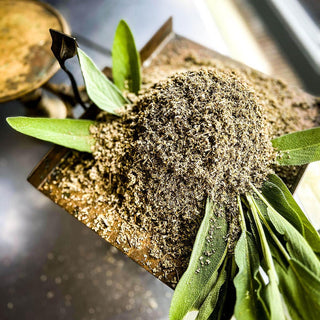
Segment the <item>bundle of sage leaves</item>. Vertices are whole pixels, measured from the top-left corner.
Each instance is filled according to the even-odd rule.
[[[241,234],[232,253],[228,251],[228,233],[232,231],[232,225],[223,214],[215,215],[216,206],[210,198],[207,199],[204,218],[198,231],[188,267],[176,287],[170,309],[170,320],[193,319],[201,320],[210,319],[229,319],[233,314],[237,320],[264,319],[280,320],[285,319],[320,319],[320,238],[318,233],[306,217],[283,181],[276,175],[272,173],[259,191],[251,184],[251,192],[238,196],[238,207],[241,230]],[[130,103],[121,91],[125,89],[138,95],[141,83],[140,62],[133,36],[126,22],[122,20],[117,27],[112,48],[113,76],[113,83],[104,75],[94,63],[77,45],[74,39],[62,34],[58,36],[59,47],[55,54],[63,68],[65,60],[77,54],[88,94],[92,102],[101,109],[117,116],[124,105]],[[25,134],[83,152],[91,152],[95,142],[90,133],[90,126],[96,122],[91,120],[15,117],[6,119],[12,128]],[[320,159],[320,127],[288,134],[272,140],[272,144],[277,152],[276,164],[285,166],[306,164]],[[215,254],[204,258],[207,262],[205,268],[202,261],[204,253],[214,249]],[[212,241],[207,241],[212,232],[212,225],[216,229]]]

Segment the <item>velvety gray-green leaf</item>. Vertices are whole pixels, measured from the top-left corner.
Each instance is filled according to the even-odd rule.
[[[291,282],[295,281],[303,288],[304,292],[303,294],[307,297],[312,310],[315,310],[319,308],[320,294],[320,263],[312,249],[300,233],[284,218],[281,215],[268,205],[267,209],[267,213],[269,217],[267,224],[272,224],[276,231],[275,231],[266,225],[269,232],[286,261],[285,263],[281,263],[282,268],[286,268],[289,266],[295,278]],[[279,286],[283,293],[291,285],[293,284],[281,282]],[[292,314],[299,314],[293,307],[290,309]],[[282,242],[285,242],[285,247],[283,247]],[[285,285],[282,289],[281,285]],[[272,297],[270,293],[268,297]],[[261,198],[263,196],[258,194]],[[273,262],[276,263],[277,259]]]
[[[219,276],[211,291],[206,298],[200,308],[196,320],[205,320],[209,319],[209,318],[216,306],[219,299],[219,296],[221,288],[224,284],[226,280],[227,276],[227,272],[226,271],[224,267],[223,269],[219,272]],[[226,263],[224,266],[225,267]]]
[[[96,122],[89,120],[67,119],[32,118],[30,117],[12,117],[7,119],[7,121],[11,127],[20,132],[33,137],[73,149],[80,151],[91,152],[91,148],[94,144],[94,140],[89,130],[91,125]]]
[[[315,320],[319,319],[320,311],[320,281],[299,262],[292,260],[287,269],[283,269],[278,265],[276,265],[280,283],[281,292],[283,293],[283,297],[285,301],[290,314],[293,320],[297,320],[306,319]]]
[[[302,235],[284,218],[280,214],[275,211],[268,208],[268,214],[272,223],[275,228],[280,234],[284,236],[284,240],[286,243],[286,247],[289,254],[292,259],[295,259],[301,262],[312,272],[318,277],[320,277],[320,263],[317,257],[312,249]]]
[[[269,282],[264,289],[264,293],[263,295],[267,305],[269,307],[270,311],[270,318],[268,319],[275,320],[285,320],[286,318],[286,314],[282,301],[281,292],[280,294],[279,284],[275,277],[272,275],[271,270],[268,270],[267,274],[269,278]]]
[[[284,217],[304,236],[304,228],[301,220],[299,215],[296,211],[295,208],[291,207],[290,203],[287,201],[289,200],[283,192],[282,189],[270,181],[266,181],[263,186],[262,191],[263,195],[277,212],[278,212]]]
[[[304,291],[296,277],[291,267],[285,268],[281,267],[277,262],[275,265],[279,279],[279,284],[282,295],[292,320],[297,320],[308,319],[317,320],[312,316],[313,310],[309,308],[309,301]]]
[[[231,319],[232,313],[230,315],[230,310],[226,309],[228,308],[232,308],[232,307],[228,305],[230,301],[227,301],[228,297],[228,287],[227,280],[223,285],[220,290],[219,296],[215,308],[209,318],[209,320],[227,320]]]
[[[309,300],[313,301],[310,309],[318,309],[320,313],[320,263],[316,255],[306,241],[292,225],[278,213],[268,208],[268,212],[271,221],[277,231],[284,236],[284,240],[286,244],[286,248],[288,252],[287,261],[296,279],[300,284]]]
[[[320,314],[320,278],[319,274],[320,270],[316,273],[306,267],[303,261],[298,261],[298,260],[294,258],[292,259],[291,259],[289,263],[296,275],[300,282],[302,287],[304,287],[306,294],[310,299],[314,301],[314,307],[318,309],[319,311],[319,316]]]
[[[235,262],[234,255],[228,255],[225,262],[227,267],[225,269],[227,273],[225,282],[222,286],[220,290],[218,300],[214,309],[212,313],[209,318],[209,320],[228,320],[232,318],[234,311],[234,307],[236,300],[236,295],[233,280],[237,272],[237,267]]]
[[[277,149],[279,153],[277,158],[277,162],[281,165],[301,165],[320,160],[320,127],[292,133],[291,133],[272,140],[273,147]]]
[[[134,38],[130,29],[126,22],[123,20],[121,20],[118,25],[115,35],[113,43],[112,52],[112,70],[113,78],[114,82],[118,88],[122,91],[125,87],[125,83],[127,80],[129,91],[138,94],[140,87],[141,83],[140,66],[140,57],[135,44]]]
[[[318,253],[320,252],[320,237],[318,233],[307,218],[299,206],[294,199],[291,193],[282,180],[278,176],[273,174],[274,175],[270,175],[268,181],[263,185],[262,192],[263,195],[276,211],[279,213],[297,229],[305,238],[314,251]]]
[[[82,50],[78,48],[77,51],[78,56],[82,73],[86,87],[88,95],[93,102],[101,109],[117,116],[119,111],[123,105],[130,102],[123,96],[121,92],[99,69],[94,63]]]
[[[222,264],[227,254],[227,242],[225,238],[228,232],[228,223],[226,218],[223,214],[216,218],[214,212],[214,205],[209,198],[206,205],[205,216],[198,231],[187,270],[183,275],[176,288],[171,302],[170,313],[170,320],[181,320],[189,311],[198,310],[210,292],[219,275],[218,271]]]
[[[235,308],[235,316],[237,320],[247,320],[266,319],[267,317],[257,296],[257,292],[262,284],[257,281],[257,275],[259,271],[260,262],[259,261],[259,254],[257,251],[256,245],[251,235],[247,231],[243,231],[235,249],[235,260],[238,267],[239,271],[234,280],[234,286],[235,284],[237,298]]]
[[[284,277],[279,283],[279,287],[283,295],[287,294],[285,301],[289,304],[288,309],[292,316],[299,319],[300,314],[304,313],[303,319],[310,319],[315,310],[316,318],[319,316],[320,286],[320,263],[312,249],[300,233],[283,217],[266,202],[267,208],[267,212],[269,220],[263,218],[266,227],[273,240],[281,253],[276,255],[277,259],[273,263],[278,266],[276,271],[281,273],[281,268],[287,271],[288,278]],[[306,297],[308,304],[304,305],[311,310],[306,313],[297,308],[298,302],[296,302],[296,306],[291,305],[293,302],[288,300],[299,299],[297,290]],[[265,296],[267,301],[273,295],[266,292]],[[262,195],[257,192],[257,194],[265,201]],[[278,249],[274,247],[270,247],[273,251]],[[281,262],[278,265],[278,257]],[[285,247],[282,245],[284,241]],[[281,260],[280,256],[284,257]],[[273,226],[272,229],[269,224]],[[291,279],[289,278],[291,274]]]

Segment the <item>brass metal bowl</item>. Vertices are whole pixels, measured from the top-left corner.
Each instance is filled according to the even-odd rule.
[[[12,100],[23,96],[35,90],[40,87],[52,77],[59,69],[59,65],[51,51],[51,40],[49,27],[66,33],[70,33],[70,29],[67,23],[60,13],[47,4],[37,1],[9,0],[2,0],[0,3],[0,59],[1,63],[0,68],[0,103]]]

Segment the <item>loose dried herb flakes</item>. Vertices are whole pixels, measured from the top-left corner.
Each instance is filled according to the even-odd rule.
[[[155,85],[143,95],[118,119],[110,121],[102,121],[92,132],[97,143],[93,155],[96,159],[100,174],[110,179],[106,183],[109,192],[114,196],[109,198],[109,205],[116,208],[123,218],[152,233],[157,239],[157,252],[150,253],[158,258],[163,252],[185,261],[189,258],[190,251],[183,249],[194,239],[204,212],[204,202],[208,195],[221,207],[225,207],[229,218],[236,214],[236,196],[249,190],[249,181],[259,186],[270,172],[270,166],[275,157],[268,133],[268,128],[261,106],[256,102],[254,93],[233,74],[209,69],[178,74]],[[168,234],[172,235],[166,239],[161,236]]]
[[[177,97],[173,92],[183,85],[183,81],[167,80],[174,86],[170,98],[166,98],[165,81],[149,89],[143,89],[146,94],[140,98],[140,104],[147,104],[147,99],[152,100],[152,92],[159,90],[156,100],[150,108],[145,107],[138,118],[138,103],[121,119],[113,120],[102,114],[99,119],[101,123],[98,127],[94,127],[92,132],[97,138],[99,147],[95,151],[95,159],[83,159],[82,155],[76,154],[68,158],[61,171],[44,188],[54,193],[57,189],[57,201],[61,202],[58,193],[70,194],[70,206],[74,200],[78,207],[74,210],[76,217],[108,239],[110,231],[117,222],[112,220],[112,216],[118,216],[119,208],[122,218],[132,227],[129,232],[127,227],[121,228],[117,241],[125,251],[131,247],[140,248],[142,237],[129,235],[130,243],[128,243],[128,232],[136,234],[145,228],[152,232],[150,255],[159,260],[159,265],[151,270],[167,283],[175,284],[179,278],[172,275],[179,275],[186,269],[195,237],[204,213],[206,194],[211,185],[215,185],[217,191],[213,198],[224,197],[223,191],[235,190],[247,184],[232,177],[233,167],[229,164],[230,170],[223,174],[213,170],[217,179],[215,184],[212,177],[207,181],[201,175],[200,163],[209,166],[214,162],[219,164],[216,158],[212,156],[212,151],[205,151],[208,161],[200,156],[201,146],[209,148],[213,142],[204,134],[210,116],[217,127],[217,135],[233,125],[226,127],[220,122],[231,114],[232,100],[220,100],[232,92],[232,88],[225,93],[218,93],[223,90],[225,85],[236,83],[234,92],[241,88],[242,92],[237,92],[238,97],[248,97],[248,101],[254,100],[252,106],[261,113],[256,116],[259,123],[252,132],[261,130],[272,138],[291,131],[304,129],[313,126],[318,110],[314,101],[310,96],[283,83],[245,68],[232,68],[213,59],[201,58],[179,38],[169,57],[162,53],[152,66],[143,71],[145,86],[156,80],[185,67],[198,70],[200,64],[215,68],[209,72],[226,76],[224,83],[212,79],[206,81],[217,84],[216,95],[210,97],[212,106],[215,100],[219,110],[218,118],[214,119],[212,113],[200,103],[200,110],[191,103],[195,101],[191,81]],[[189,134],[180,141],[175,138],[179,135],[184,136],[192,125],[190,109],[183,113],[190,100],[196,121]],[[176,150],[183,150],[184,146],[189,160],[180,155],[176,163],[172,162],[166,165]],[[162,102],[176,105],[170,114],[158,109]],[[236,200],[231,197],[225,201],[232,214]],[[158,122],[164,125],[161,132],[150,134]],[[137,166],[133,168],[132,148],[137,149]],[[151,161],[143,158],[149,150],[154,156]],[[234,132],[230,130],[224,140],[232,146],[228,139]],[[215,148],[221,158],[226,150]],[[140,141],[143,134],[149,138],[150,142]],[[262,173],[256,180],[258,186],[263,179]],[[140,178],[144,168],[147,168],[145,178]],[[183,98],[181,106],[176,102],[179,96]],[[287,177],[293,175],[294,168],[290,168]],[[153,195],[157,198],[163,197],[157,205]],[[258,153],[252,152],[249,157],[255,157]],[[238,236],[235,230],[233,235],[236,240]],[[196,146],[192,153],[190,145]],[[105,217],[100,218],[101,213],[105,212]],[[178,148],[173,147],[175,139]],[[240,181],[234,185],[227,183]],[[165,154],[163,147],[170,152]],[[144,125],[143,116],[149,116],[145,120]],[[269,162],[268,156],[263,163]],[[164,135],[167,141],[161,141]],[[230,158],[237,158],[234,153]],[[285,174],[283,166],[280,171]],[[227,176],[230,182],[225,183]],[[192,55],[192,61],[187,58]],[[209,96],[209,91],[203,94]],[[242,126],[238,121],[236,126]]]

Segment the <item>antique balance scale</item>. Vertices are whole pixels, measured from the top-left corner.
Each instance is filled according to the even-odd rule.
[[[0,7],[0,36],[1,40],[0,45],[0,59],[2,63],[0,77],[0,103],[2,103],[16,99],[20,99],[31,113],[42,114],[53,117],[64,117],[72,115],[72,107],[77,103],[73,96],[72,89],[63,85],[56,85],[48,82],[52,77],[60,68],[58,63],[51,51],[51,38],[48,30],[51,28],[65,33],[70,34],[70,27],[66,21],[59,12],[47,4],[35,1],[26,1],[22,0],[12,1],[2,0]],[[56,99],[47,99],[46,91],[54,94]]]

